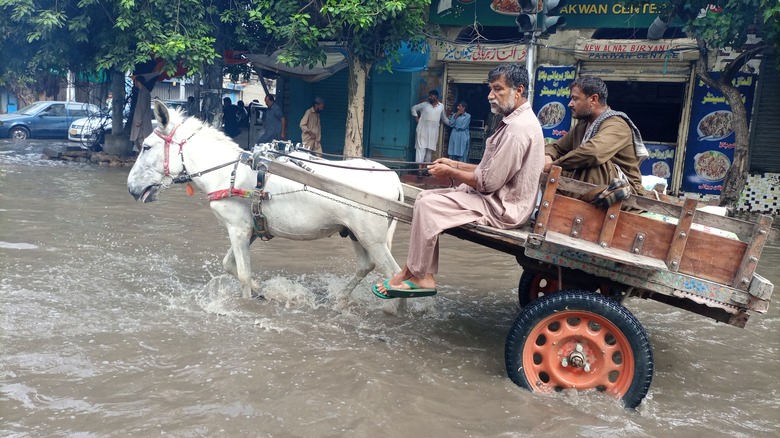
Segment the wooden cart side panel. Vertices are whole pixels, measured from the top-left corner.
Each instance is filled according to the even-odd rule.
[[[665,261],[675,230],[675,225],[668,223],[641,216],[637,214],[628,212],[621,212],[613,239],[613,243],[612,247],[629,252],[633,251],[636,236],[641,233],[644,234],[644,242],[638,254],[648,257],[654,258]]]
[[[599,241],[600,236],[605,217],[605,211],[600,209],[589,203],[561,195],[555,195],[553,207],[549,214],[549,219],[547,223],[547,230],[567,235],[595,243]],[[576,234],[571,233],[576,228]],[[574,222],[579,219],[579,224]]]
[[[680,272],[731,286],[739,268],[747,247],[746,243],[693,229],[691,229],[684,254],[680,262]],[[744,283],[740,288],[747,289],[748,283]]]

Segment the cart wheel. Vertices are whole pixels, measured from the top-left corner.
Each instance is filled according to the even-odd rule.
[[[567,290],[546,296],[532,303],[518,315],[507,337],[505,348],[505,357],[508,375],[513,382],[534,392],[550,393],[572,388],[580,390],[594,389],[621,398],[626,408],[636,408],[648,392],[653,372],[652,348],[645,332],[638,320],[623,306],[601,295],[581,290]]]
[[[554,275],[542,272],[530,270],[524,270],[520,278],[518,286],[518,297],[520,306],[523,308],[542,296],[558,291],[558,282]]]
[[[521,275],[518,287],[518,299],[520,307],[524,308],[532,302],[546,295],[557,292],[559,288],[557,277],[553,274],[530,270],[524,270]],[[592,286],[592,291],[597,291],[610,298],[619,301],[621,297],[620,290],[613,288],[608,282],[604,281]]]

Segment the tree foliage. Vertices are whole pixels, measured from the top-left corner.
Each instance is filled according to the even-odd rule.
[[[721,206],[735,206],[746,182],[749,158],[749,127],[747,121],[747,110],[739,92],[732,82],[736,74],[750,61],[771,50],[780,51],[780,2],[776,0],[667,0],[662,6],[664,20],[678,19],[684,23],[684,30],[696,38],[701,54],[696,66],[696,75],[708,85],[723,93],[732,109],[733,117],[732,125],[736,139],[734,159],[724,181],[720,201]],[[710,72],[719,50],[729,48],[736,54],[720,67],[716,67],[717,78]]]
[[[399,49],[403,40],[410,40],[421,44],[430,0],[269,0],[256,3],[249,13],[250,23],[256,23],[265,30],[274,42],[273,46],[284,50],[280,60],[290,65],[312,66],[325,60],[325,52],[320,43],[327,42],[345,48],[351,56],[367,64],[379,63],[386,65],[387,53]]]

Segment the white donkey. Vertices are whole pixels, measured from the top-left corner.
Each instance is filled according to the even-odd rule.
[[[252,205],[257,183],[257,172],[239,160],[248,155],[224,134],[196,118],[184,117],[180,111],[169,110],[162,102],[154,101],[154,112],[158,125],[154,133],[145,139],[143,148],[129,174],[127,182],[130,195],[144,203],[154,201],[159,190],[177,182],[191,180],[198,190],[209,195],[211,209],[219,221],[228,230],[231,246],[223,261],[224,270],[239,279],[243,298],[253,297],[253,282],[251,278],[250,245],[258,236],[258,229],[267,229],[271,236],[300,240],[315,240],[339,233],[351,236],[358,264],[357,272],[344,289],[346,297],[370,271],[377,268],[385,278],[401,270],[389,251],[396,224],[394,220],[353,203],[304,186],[300,183],[274,175],[266,175],[264,189],[271,196],[261,201],[261,212],[266,221],[255,221]],[[339,167],[331,167],[328,161],[297,151],[296,156],[309,160],[302,166],[308,170],[388,199],[403,201],[403,190],[397,174],[381,164],[363,159],[355,159],[337,162]],[[290,159],[282,158],[290,166],[296,166]]]

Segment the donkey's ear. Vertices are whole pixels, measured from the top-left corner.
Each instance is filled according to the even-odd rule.
[[[170,121],[170,117],[168,108],[160,100],[154,99],[154,108],[153,112],[156,119],[161,130],[166,130]]]

